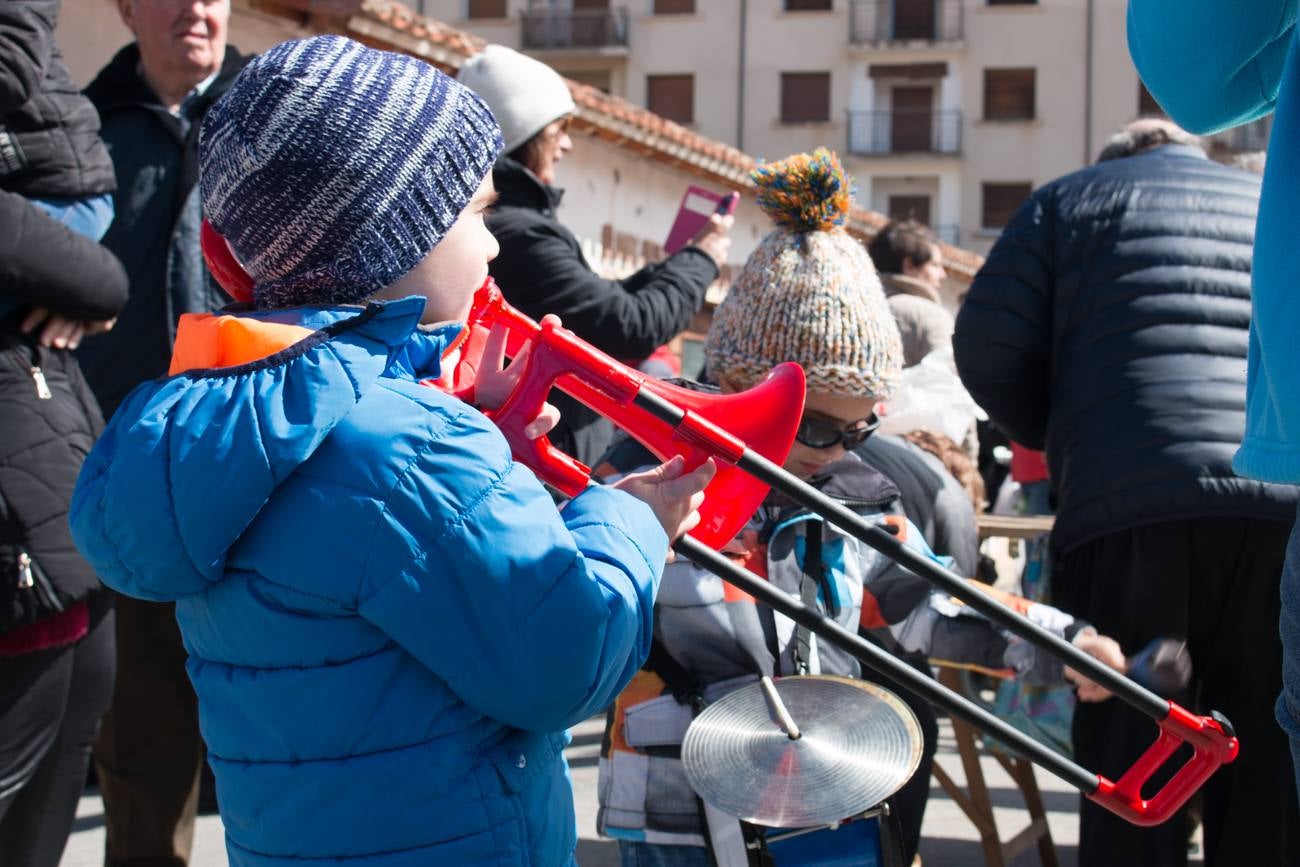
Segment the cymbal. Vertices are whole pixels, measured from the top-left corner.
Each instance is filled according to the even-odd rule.
[[[689,783],[699,796],[722,812],[748,822],[771,827],[794,828],[828,825],[864,812],[897,791],[915,772],[921,759],[922,737],[916,716],[896,695],[874,684],[832,676],[792,676],[773,681],[779,702],[765,696],[762,681],[742,687],[711,704],[691,724],[682,743],[682,759]]]

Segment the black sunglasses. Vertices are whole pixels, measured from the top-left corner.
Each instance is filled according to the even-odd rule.
[[[865,441],[880,426],[880,420],[874,412],[867,417],[854,421],[843,427],[829,421],[806,417],[802,419],[795,432],[795,439],[805,446],[816,449],[825,449],[841,442],[846,450],[851,450]]]

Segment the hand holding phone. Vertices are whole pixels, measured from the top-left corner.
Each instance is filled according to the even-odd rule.
[[[664,246],[665,253],[671,255],[689,244],[708,227],[714,215],[728,216],[734,213],[740,195],[734,191],[724,194],[718,194],[699,186],[692,185],[688,188]]]

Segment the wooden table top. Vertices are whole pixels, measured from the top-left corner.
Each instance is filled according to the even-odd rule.
[[[1000,537],[1022,539],[1033,538],[1051,531],[1055,516],[1047,515],[1022,516],[1016,515],[999,515],[982,513],[977,515],[977,527],[980,538]]]

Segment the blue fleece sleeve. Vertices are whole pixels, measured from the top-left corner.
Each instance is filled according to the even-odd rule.
[[[475,711],[523,730],[553,731],[568,727],[609,705],[648,655],[652,631],[652,606],[667,549],[667,538],[648,506],[619,491],[595,488],[578,496],[561,513],[527,469],[511,461],[505,442],[486,419],[475,416],[420,455],[390,497],[369,558],[359,611],[444,680]]]
[[[1128,37],[1130,52],[1141,78],[1163,109],[1179,124],[1196,133],[1211,133],[1265,116],[1273,110],[1280,86],[1283,66],[1295,26],[1298,0],[1130,0],[1128,10]]]

